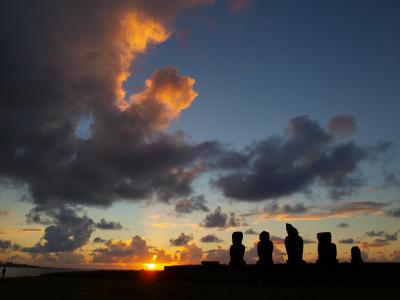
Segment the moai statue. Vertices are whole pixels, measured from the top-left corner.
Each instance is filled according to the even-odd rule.
[[[246,264],[245,260],[244,262],[245,247],[242,243],[243,237],[243,233],[241,232],[233,232],[232,235],[232,244],[230,247],[230,259],[229,266],[233,268],[243,268]]]
[[[330,241],[332,237],[330,232],[319,232],[321,233],[317,233],[318,245],[318,256],[317,263],[319,264],[326,265],[330,265],[338,263],[336,258],[337,254],[336,245]]]
[[[288,264],[297,265],[305,263],[303,259],[303,240],[301,236],[299,236],[298,230],[290,224],[286,224],[286,230],[288,235],[285,239],[285,246],[288,258],[287,263]]]
[[[360,248],[357,246],[353,246],[351,249],[351,263],[354,265],[358,265],[363,264],[363,260],[361,254]]]
[[[258,254],[259,257],[258,264],[263,267],[267,266],[271,266],[273,263],[272,255],[273,251],[273,243],[270,239],[270,235],[267,231],[262,231],[259,236],[260,241],[259,241],[257,246]]]

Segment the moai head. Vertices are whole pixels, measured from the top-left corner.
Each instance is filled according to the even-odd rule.
[[[319,232],[321,233],[317,233],[317,238],[319,243],[324,244],[332,243],[331,242],[331,233],[329,232]]]
[[[239,231],[235,232],[233,232],[232,235],[232,243],[235,244],[241,244],[243,239],[243,233]]]
[[[298,236],[298,230],[290,224],[288,222],[286,225],[286,230],[288,235],[291,236]]]
[[[361,257],[361,252],[359,247],[357,246],[353,246],[351,249],[351,253],[352,259],[361,259],[362,255]]]
[[[263,231],[259,234],[259,237],[260,241],[268,241],[270,239],[270,235],[269,232]]]

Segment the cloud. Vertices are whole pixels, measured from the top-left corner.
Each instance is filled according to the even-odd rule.
[[[250,235],[257,235],[257,231],[256,233],[252,228],[247,229],[244,233]]]
[[[306,207],[304,204],[300,203],[290,204],[286,204],[280,205],[275,202],[271,205],[267,205],[264,210],[267,211],[274,213],[289,214],[300,214],[305,213],[309,211],[309,207]]]
[[[34,263],[36,263],[55,266],[53,265],[56,264],[63,266],[67,266],[81,264],[87,263],[86,262],[84,255],[80,253],[76,252],[59,252],[57,253],[33,253],[32,255],[32,259]]]
[[[279,248],[275,247],[274,246],[273,253],[273,259],[274,263],[284,263],[286,260],[286,256],[287,256],[286,252],[280,250]]]
[[[381,237],[385,235],[385,231],[376,231],[372,230],[372,231],[367,232],[364,234],[368,237]]]
[[[41,228],[22,228],[24,229],[20,229],[19,231],[24,232],[41,232],[44,230]]]
[[[274,244],[283,245],[284,243],[284,238],[272,235],[271,236],[270,238],[271,240]]]
[[[223,264],[225,264],[229,263],[230,259],[229,249],[224,249],[220,247],[216,248],[218,249],[212,249],[205,252],[205,255],[204,260],[209,261],[217,261]]]
[[[152,198],[167,202],[172,198],[188,197],[192,192],[192,183],[203,170],[201,166],[222,151],[218,142],[191,143],[182,132],[170,133],[165,128],[192,104],[197,95],[194,78],[180,74],[177,68],[169,66],[157,70],[147,79],[145,88],[129,95],[123,85],[129,77],[131,67],[138,55],[143,54],[150,48],[167,40],[172,33],[174,19],[185,9],[212,4],[211,0],[174,0],[166,2],[157,0],[76,2],[60,0],[55,3],[40,0],[23,6],[11,1],[2,12],[4,46],[0,52],[6,63],[1,67],[0,118],[0,135],[5,146],[0,149],[0,176],[13,184],[26,188],[29,200],[36,206],[27,217],[29,222],[47,225],[43,237],[34,247],[25,247],[24,251],[35,253],[73,251],[86,244],[95,228],[120,228],[120,223],[101,221],[97,224],[87,216],[80,216],[70,207],[85,206],[107,207],[120,200],[143,201]],[[190,209],[206,210],[199,197]],[[82,123],[87,123],[87,134],[78,134]],[[71,215],[67,219],[63,214]]]
[[[384,247],[389,245],[390,243],[388,242],[384,239],[376,239],[371,242],[365,242],[361,243],[361,247],[366,249],[371,248],[379,248]]]
[[[348,115],[341,115],[339,116],[334,117],[329,121],[328,125],[328,129],[329,133],[336,137],[343,137],[351,135],[355,132],[357,128],[354,116]]]
[[[364,233],[366,234],[364,235],[371,238],[376,238],[371,242],[363,242],[361,246],[367,249],[370,248],[377,248],[384,247],[395,241],[397,241],[398,237],[398,233],[396,232],[392,234],[388,233],[384,231],[373,231],[375,230]]]
[[[389,210],[385,212],[385,215],[389,217],[400,218],[400,208],[395,209]]]
[[[189,195],[192,191],[191,185],[197,174],[197,166],[204,158],[205,153],[216,147],[214,142],[195,144],[188,142],[182,133],[169,133],[164,130],[168,123],[177,118],[182,110],[188,108],[197,95],[194,89],[194,79],[180,75],[177,68],[170,66],[156,70],[146,82],[145,90],[129,95],[123,85],[129,77],[131,67],[138,55],[145,53],[151,47],[166,41],[172,33],[174,19],[185,9],[212,4],[211,0],[134,1],[72,1],[62,0],[57,2],[39,1],[22,6],[17,2],[9,2],[0,16],[4,23],[2,31],[4,45],[1,49],[1,55],[6,62],[1,69],[0,120],[0,135],[5,146],[0,149],[0,176],[14,183],[25,187],[33,203],[39,206],[53,206],[71,204],[109,206],[115,201],[124,200],[139,201],[155,197],[162,201]],[[83,138],[77,134],[81,123],[90,119],[89,133]]]
[[[382,215],[383,213],[382,209],[389,204],[385,203],[368,201],[355,201],[351,202],[339,202],[332,205],[321,205],[305,206],[302,212],[295,212],[291,209],[285,209],[285,206],[274,203],[268,207],[268,205],[262,210],[250,211],[250,212],[241,214],[241,216],[246,217],[259,216],[266,219],[287,220],[317,220],[331,218],[342,218],[360,215],[369,215],[371,214]]]
[[[252,247],[245,252],[244,258],[247,263],[252,263],[252,264],[257,262],[258,258],[258,256],[257,243],[254,243]]]
[[[139,236],[135,236],[129,241],[112,241],[108,242],[105,248],[99,248],[94,250],[92,254],[93,258],[93,262],[122,262],[130,260],[132,258],[139,260],[145,260],[151,257],[146,241]]]
[[[217,227],[221,228],[234,227],[240,226],[240,220],[236,218],[235,213],[230,213],[229,216],[225,213],[222,213],[221,207],[217,207],[214,212],[212,212],[206,215],[206,216],[200,225],[201,226],[208,228],[212,228]]]
[[[33,253],[62,252],[73,251],[83,246],[88,243],[91,235],[94,230],[94,221],[85,215],[81,216],[78,215],[76,210],[70,207],[63,206],[58,208],[50,209],[42,207],[37,207],[31,210],[27,215],[27,221],[50,225],[44,230],[44,234],[40,241],[32,247],[28,247],[22,248],[22,251]]]
[[[312,240],[307,239],[303,239],[304,244],[316,244],[316,242]]]
[[[98,263],[113,263],[128,262],[139,261],[141,262],[148,261],[152,258],[152,254],[148,246],[146,241],[137,235],[130,240],[126,241],[108,241],[104,247],[95,249],[91,254],[93,262]]]
[[[346,238],[348,239],[343,239],[339,240],[339,243],[342,244],[354,244],[355,242],[353,238]]]
[[[394,187],[399,188],[400,186],[399,172],[391,171],[389,172],[385,171],[383,177],[383,182],[380,186],[376,187],[380,189],[385,189],[390,187]]]
[[[386,241],[397,241],[397,239],[398,233],[396,232],[392,234],[386,233],[385,236],[384,235]]]
[[[0,234],[8,235],[8,234],[12,235],[21,234],[27,234],[39,232],[43,232],[44,230],[41,228],[7,228],[4,230],[0,230]]]
[[[177,202],[175,206],[175,210],[177,213],[186,214],[191,213],[195,211],[198,211],[209,212],[209,208],[206,206],[206,202],[203,195],[199,195],[201,196],[196,196],[189,198],[185,198]]]
[[[164,250],[162,250],[152,247],[148,246],[146,241],[140,236],[136,235],[132,239],[127,241],[119,240],[115,241],[115,240],[108,241],[103,247],[95,249],[91,254],[92,258],[92,262],[97,263],[145,263],[153,260],[154,254],[157,258],[157,262],[168,262],[172,260],[171,256],[167,255]]]
[[[384,147],[380,144],[368,147],[359,146],[352,141],[337,143],[333,135],[321,128],[319,124],[306,116],[302,116],[290,120],[285,137],[276,136],[254,143],[244,151],[247,163],[242,168],[224,173],[213,181],[213,185],[222,191],[225,196],[232,199],[251,202],[272,199],[297,193],[307,193],[313,184],[319,183],[327,188],[332,199],[338,199],[350,195],[364,183],[360,174],[359,165],[363,161],[372,159],[387,151],[388,145]]]
[[[153,126],[163,128],[168,127],[170,121],[179,117],[181,111],[188,108],[198,95],[193,89],[195,80],[189,77],[180,76],[177,68],[169,66],[158,70],[146,81],[146,89],[142,92],[138,94],[132,95],[132,101],[136,103],[151,107],[153,104],[158,110],[157,121],[153,123]]]
[[[349,227],[348,223],[343,222],[341,223],[340,223],[335,227],[340,228],[348,228]]]
[[[200,240],[202,243],[219,243],[223,242],[223,240],[217,237],[217,236],[213,234],[209,234],[207,235],[202,237]]]
[[[4,240],[0,239],[0,252],[10,251],[8,250],[16,251],[20,249],[21,247],[20,245],[13,243],[12,242],[8,240]]]
[[[108,240],[103,239],[99,237],[97,237],[93,239],[93,243],[101,243],[102,244],[107,242]]]
[[[109,240],[101,247],[93,250],[90,255],[92,257],[91,262],[98,264],[129,264],[129,266],[141,267],[142,268],[144,264],[151,262],[159,264],[169,263],[175,261],[175,258],[162,249],[157,248],[147,244],[146,240],[137,235],[128,240]]]
[[[122,230],[123,228],[123,226],[118,222],[111,221],[109,222],[103,218],[99,221],[101,222],[96,223],[95,226],[96,228],[104,230]]]
[[[182,246],[187,245],[192,239],[193,241],[193,236],[191,235],[187,235],[182,232],[177,238],[172,238],[169,240],[171,245],[174,246]]]
[[[400,250],[395,250],[392,255],[393,256],[393,260],[396,262],[400,262]]]
[[[321,211],[319,212],[310,213],[309,216],[311,218],[315,218],[315,219],[327,217],[347,217],[359,215],[378,214],[382,212],[382,208],[388,205],[385,203],[369,201],[354,201],[352,202],[343,203],[331,206],[323,207]]]
[[[180,263],[191,264],[199,264],[202,260],[203,256],[203,252],[202,249],[197,246],[194,243],[189,245],[185,245],[183,249],[178,251],[178,260]]]
[[[18,255],[13,255],[11,256],[6,258],[6,261],[14,262],[15,263],[19,263],[25,261],[26,259],[25,257]]]
[[[55,254],[57,258],[57,262],[61,264],[67,265],[80,264],[85,263],[86,261],[84,255],[80,253],[68,252],[64,252],[66,253],[59,253]]]

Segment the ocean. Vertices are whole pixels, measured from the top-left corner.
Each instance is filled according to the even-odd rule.
[[[43,274],[53,273],[66,272],[79,271],[78,269],[58,268],[35,268],[13,267],[7,267],[5,276],[6,278],[19,277],[32,277],[39,276]],[[0,271],[3,269],[1,266]]]

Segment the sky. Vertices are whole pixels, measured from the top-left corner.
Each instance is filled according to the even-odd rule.
[[[223,0],[197,0],[33,1],[1,1],[1,18],[0,161],[0,260],[46,266],[88,268],[161,269],[166,265],[200,263],[203,259],[228,263],[232,231],[243,231],[246,263],[256,263],[258,235],[263,230],[268,231],[274,244],[274,262],[283,263],[287,259],[284,244],[286,222],[293,224],[304,239],[304,260],[314,263],[317,257],[317,233],[329,231],[338,250],[339,262],[350,261],[350,247],[359,246],[365,261],[400,261],[400,161],[399,157],[400,65],[400,5],[398,1],[358,0],[317,1]]]

